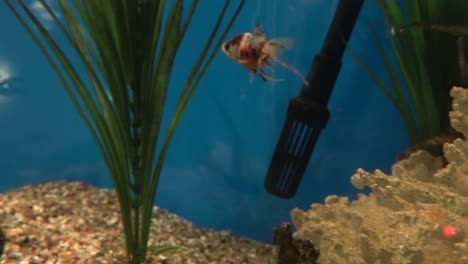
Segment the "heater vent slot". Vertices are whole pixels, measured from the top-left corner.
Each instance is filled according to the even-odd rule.
[[[306,143],[310,142],[313,132],[313,128],[303,123],[297,121],[293,121],[293,126],[292,124],[291,132],[288,138],[288,142],[286,143],[285,148],[287,148],[287,153],[300,159],[304,158],[304,155],[309,144]]]

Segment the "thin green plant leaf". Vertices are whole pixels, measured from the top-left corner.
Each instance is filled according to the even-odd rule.
[[[399,99],[399,98],[392,94],[389,87],[386,86],[382,80],[378,77],[376,75],[363,61],[357,54],[349,44],[347,44],[347,48],[350,52],[350,54],[358,64],[368,75],[376,84],[389,99],[394,106],[400,113],[404,120],[405,125],[409,132],[408,132],[411,139],[416,138],[417,130],[414,124],[414,121],[409,108],[405,102]]]
[[[414,22],[412,23],[406,24],[396,29],[397,34],[400,34],[411,29],[412,28],[418,28],[422,29],[429,30],[439,31],[455,35],[456,36],[468,36],[468,26],[445,25],[435,24],[430,24],[423,22]]]
[[[159,245],[155,246],[152,252],[154,255],[159,255],[168,252],[172,251],[176,251],[176,252],[182,248],[179,246],[169,245],[169,244],[167,245]]]

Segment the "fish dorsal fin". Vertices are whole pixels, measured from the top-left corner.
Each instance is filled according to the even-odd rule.
[[[264,35],[264,30],[261,24],[257,24],[251,33],[253,34],[251,35],[258,36]]]

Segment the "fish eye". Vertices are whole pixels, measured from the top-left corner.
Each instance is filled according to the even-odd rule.
[[[230,48],[231,45],[228,41],[224,46],[224,47],[226,50]]]

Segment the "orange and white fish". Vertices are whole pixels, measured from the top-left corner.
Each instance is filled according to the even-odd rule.
[[[268,75],[265,71],[265,67],[267,67],[273,71],[273,65],[271,61],[273,61],[288,69],[300,77],[305,84],[309,85],[307,81],[297,69],[279,59],[277,55],[281,51],[292,47],[292,40],[288,38],[275,38],[268,41],[261,25],[257,24],[253,31],[242,33],[232,38],[224,43],[221,48],[224,54],[231,59],[235,61],[249,70],[250,81],[253,82],[256,73],[265,81],[272,81],[274,82],[283,81],[283,79],[276,79]]]

